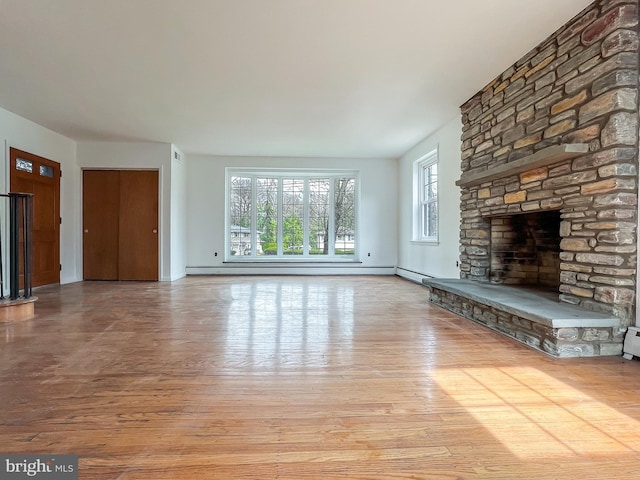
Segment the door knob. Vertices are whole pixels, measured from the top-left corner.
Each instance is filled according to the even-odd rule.
[[[84,233],[88,233],[90,231],[88,229],[84,229]]]
[[[157,229],[153,229],[153,233],[156,234],[157,234],[158,230]]]

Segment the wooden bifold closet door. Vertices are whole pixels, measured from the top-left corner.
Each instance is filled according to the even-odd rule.
[[[85,280],[158,280],[158,171],[116,170],[84,170],[83,175],[83,276]]]

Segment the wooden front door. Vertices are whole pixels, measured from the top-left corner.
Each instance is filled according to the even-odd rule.
[[[39,156],[10,147],[10,191],[18,193],[33,193],[33,286],[37,286],[55,283],[60,281],[60,193],[60,164]]]
[[[158,280],[158,171],[106,170],[84,170],[83,177],[83,274],[85,280]]]

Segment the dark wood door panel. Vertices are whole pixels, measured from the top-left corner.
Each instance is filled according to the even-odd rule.
[[[118,280],[119,207],[119,171],[85,170],[83,174],[83,275],[85,280]]]
[[[121,280],[158,280],[158,171],[121,171],[120,182],[120,237],[119,276]]]

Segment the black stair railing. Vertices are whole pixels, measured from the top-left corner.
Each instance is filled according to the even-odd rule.
[[[22,298],[29,299],[32,295],[33,249],[32,245],[33,227],[33,194],[27,193],[10,193],[8,194],[0,194],[0,197],[8,198],[9,202],[9,279],[9,300],[17,300],[20,296],[20,275],[22,272]],[[5,299],[5,288],[2,243],[2,232],[0,232],[0,299]]]

